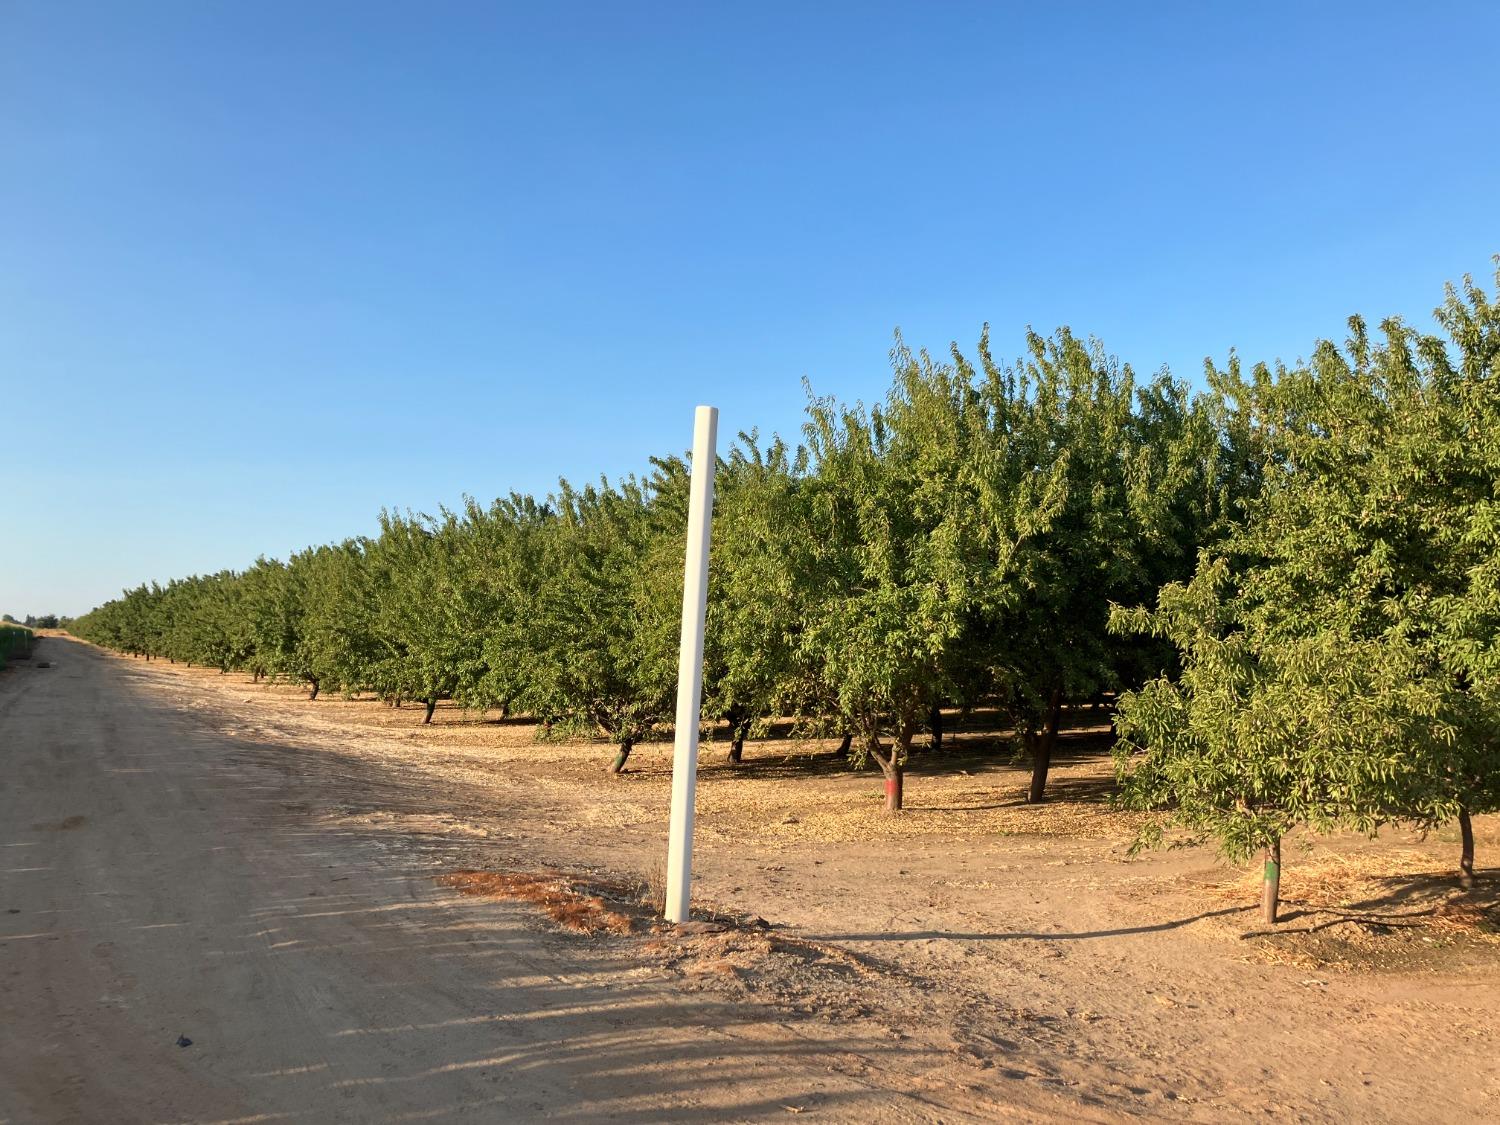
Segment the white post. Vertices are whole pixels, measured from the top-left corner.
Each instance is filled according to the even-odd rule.
[[[666,920],[677,924],[689,920],[696,778],[703,671],[703,657],[718,412],[713,406],[697,406],[695,416],[681,633],[665,912]]]

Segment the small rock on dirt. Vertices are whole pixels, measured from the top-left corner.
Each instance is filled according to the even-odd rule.
[[[191,1046],[193,1041],[184,1035],[179,1035],[176,1041],[175,1045],[181,1048],[185,1048]]]
[[[679,935],[693,936],[725,932],[730,928],[725,924],[718,922],[699,920],[690,920],[675,925],[674,932]]]

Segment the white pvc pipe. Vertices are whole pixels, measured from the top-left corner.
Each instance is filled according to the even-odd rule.
[[[709,406],[697,406],[695,413],[682,618],[666,891],[665,918],[672,923],[685,922],[690,916],[692,850],[696,780],[703,673],[703,658],[718,410]]]

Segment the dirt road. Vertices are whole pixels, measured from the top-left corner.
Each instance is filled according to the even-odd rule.
[[[375,832],[332,826],[308,811],[370,781],[357,760],[338,765],[292,746],[226,737],[153,683],[153,673],[64,639],[48,639],[37,654],[51,669],[17,668],[0,687],[0,1121],[13,1122],[501,1121],[540,1118],[619,1121],[781,1119],[797,1108],[844,1120],[974,1120],[1004,1112],[1048,1116],[1063,1104],[1038,1093],[1001,1104],[981,1094],[915,1092],[907,1082],[910,1060],[884,1061],[897,1045],[871,1028],[798,1023],[773,1008],[682,991],[678,978],[579,937],[543,930],[524,905],[456,899],[433,884],[431,856]]]
[[[1121,1120],[1472,1121],[1500,1113],[1500,959],[1493,866],[1483,895],[1453,897],[1451,838],[1386,834],[1379,842],[1298,840],[1284,878],[1289,922],[1272,935],[1253,933],[1253,894],[1201,849],[1129,859],[1098,754],[1062,753],[1046,806],[1018,803],[1025,776],[991,751],[950,750],[913,768],[902,818],[879,816],[879,785],[826,756],[796,759],[783,742],[752,745],[740,769],[706,758],[699,795],[698,901],[765,916],[775,927],[688,939],[562,933],[526,904],[457,897],[437,881],[452,870],[568,870],[589,878],[651,871],[662,855],[670,747],[640,746],[626,775],[606,779],[600,746],[537,744],[529,727],[442,709],[433,728],[411,712],[249,683],[246,677],[119,658],[62,638],[47,638],[33,661],[0,677],[0,1121],[768,1120],[793,1116],[842,1121]],[[1481,865],[1500,849],[1500,822],[1480,819]]]

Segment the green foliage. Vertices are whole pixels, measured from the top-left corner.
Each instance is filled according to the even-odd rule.
[[[1415,651],[1326,630],[1276,640],[1240,625],[1229,569],[1222,559],[1207,563],[1189,584],[1168,586],[1154,612],[1120,613],[1115,622],[1123,629],[1148,629],[1173,642],[1182,654],[1183,671],[1179,679],[1157,678],[1122,700],[1117,723],[1122,740],[1118,752],[1125,777],[1123,800],[1128,807],[1169,810],[1178,823],[1214,838],[1227,857],[1238,860],[1275,843],[1293,828],[1373,830],[1386,817],[1392,789],[1410,770],[1413,756],[1451,741],[1453,732],[1442,720],[1441,701],[1420,675]],[[1158,837],[1160,825],[1152,826],[1147,840]]]
[[[517,701],[520,706],[573,732],[599,733],[622,746],[622,757],[673,711],[677,655],[676,634],[682,594],[681,529],[685,526],[687,471],[682,461],[663,460],[649,481],[628,480],[616,488],[605,483],[576,490],[565,483],[551,505],[557,513],[542,544],[538,579],[526,595],[520,640],[527,670]]]
[[[1324,341],[1305,368],[1218,373],[1243,410],[1261,492],[1245,504],[1245,521],[1213,552],[1205,554],[1192,581],[1163,588],[1155,610],[1120,611],[1114,621],[1121,632],[1154,634],[1172,641],[1183,663],[1180,679],[1157,679],[1120,702],[1118,758],[1127,804],[1168,811],[1169,819],[1213,836],[1230,856],[1272,844],[1296,825],[1370,832],[1392,820],[1430,827],[1464,813],[1500,807],[1500,710],[1497,703],[1496,490],[1500,475],[1496,436],[1500,405],[1500,312],[1468,282],[1462,296],[1453,291],[1437,314],[1449,337],[1421,336],[1398,321],[1386,321],[1378,343],[1356,317],[1343,349]]]
[[[788,550],[805,539],[800,514],[808,457],[776,438],[762,450],[756,433],[744,433],[717,469],[705,647],[705,714],[727,720],[733,736],[742,740],[758,718],[809,712],[821,717],[828,708],[817,693],[816,673],[801,657],[800,640],[806,618],[807,587],[795,581]]]
[[[804,731],[854,735],[853,760],[877,763],[898,789],[916,735],[940,706],[994,705],[1009,715],[1034,761],[1032,798],[1040,799],[1063,705],[1122,693],[1118,758],[1125,802],[1213,838],[1233,857],[1272,845],[1296,825],[1369,831],[1396,819],[1430,827],[1463,812],[1495,808],[1500,719],[1500,330],[1495,303],[1468,282],[1437,310],[1443,340],[1387,321],[1377,342],[1356,319],[1343,347],[1320,343],[1304,367],[1209,367],[1202,394],[1163,373],[1144,382],[1092,340],[1028,333],[1020,360],[997,362],[986,329],[971,360],[956,348],[941,362],[896,340],[890,392],[872,407],[810,396],[802,447],[743,433],[718,466],[705,659],[705,718],[728,721],[733,738],[790,715]],[[210,575],[139,586],[74,623],[78,633],[123,652],[238,669],[327,691],[530,713],[547,732],[599,735],[628,750],[672,721],[688,478],[685,459],[654,458],[649,476],[480,503],[434,517],[383,513],[378,534]]]

